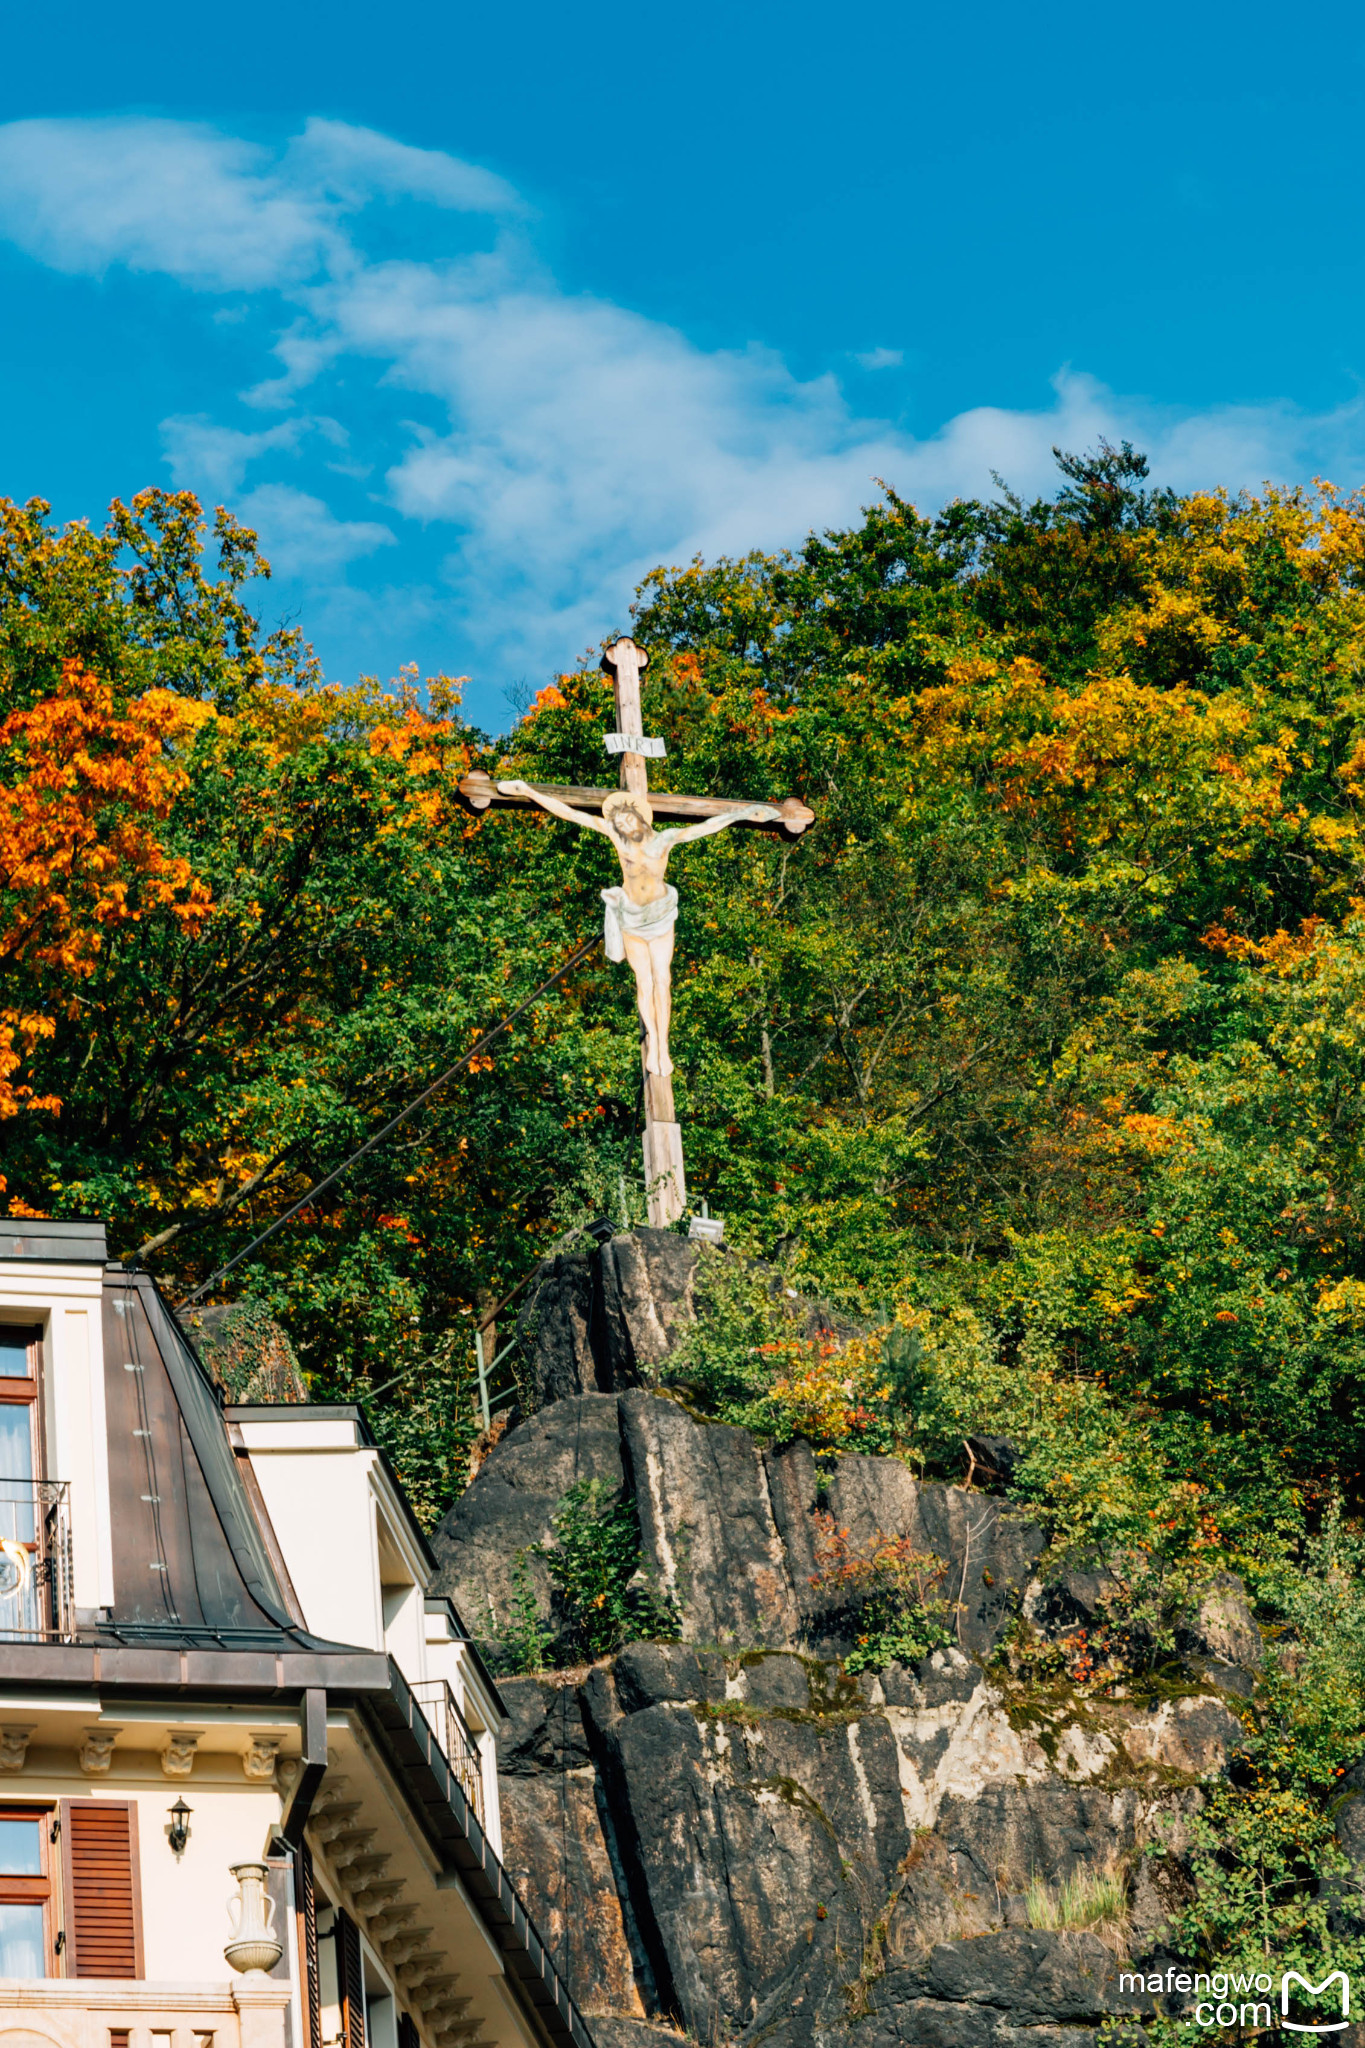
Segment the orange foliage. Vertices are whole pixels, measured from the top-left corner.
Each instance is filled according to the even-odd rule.
[[[15,1078],[26,1056],[55,1030],[53,1004],[69,1007],[71,984],[90,977],[107,932],[160,906],[190,928],[200,924],[211,903],[185,859],[168,854],[148,821],[165,818],[189,776],[169,751],[215,715],[211,709],[157,688],[118,711],[110,687],[73,660],[65,662],[60,691],[0,721],[0,963],[12,988],[21,973],[29,983],[28,1000],[0,1008],[0,1120],[25,1108],[55,1111],[61,1106],[53,1096],[39,1097]]]

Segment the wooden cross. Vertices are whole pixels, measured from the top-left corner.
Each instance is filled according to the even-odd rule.
[[[630,638],[621,638],[608,648],[600,666],[614,678],[617,733],[613,737],[621,753],[619,788],[648,800],[653,816],[693,825],[745,811],[752,800],[696,797],[649,790],[646,753],[663,754],[662,743],[644,739],[639,678],[648,661],[647,653]],[[644,1163],[650,1224],[663,1228],[679,1219],[687,1206],[681,1128],[676,1118],[671,1075],[645,1071]],[[538,808],[537,798],[549,798],[580,811],[600,814],[612,790],[560,785],[525,785],[533,794],[510,794],[482,772],[467,774],[457,786],[462,799],[477,813],[491,806]],[[789,797],[770,806],[778,815],[759,820],[738,816],[734,825],[797,837],[814,822],[814,812],[797,798]]]

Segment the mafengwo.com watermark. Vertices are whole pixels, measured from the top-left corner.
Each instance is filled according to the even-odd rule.
[[[1274,2027],[1304,2035],[1331,2035],[1350,2026],[1350,1982],[1344,1970],[1333,1971],[1318,1984],[1293,1969],[1274,1976],[1268,1973],[1190,1973],[1172,1966],[1164,1973],[1120,1973],[1119,1992],[1196,1998],[1191,2017],[1199,2026],[1267,2030]]]

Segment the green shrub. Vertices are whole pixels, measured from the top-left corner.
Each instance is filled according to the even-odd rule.
[[[611,1653],[629,1633],[633,1619],[632,1583],[640,1567],[640,1536],[633,1502],[610,1498],[603,1480],[587,1478],[571,1487],[562,1498],[554,1520],[555,1543],[537,1547],[567,1617],[568,1629],[562,1646],[571,1661],[576,1651],[588,1660]]]
[[[527,1550],[523,1547],[515,1553],[512,1569],[513,1592],[511,1617],[501,1631],[501,1649],[493,1659],[500,1674],[518,1675],[545,1669],[551,1661],[552,1632],[541,1622],[536,1594],[529,1572]],[[490,1616],[495,1634],[500,1627],[490,1601]]]
[[[627,1639],[677,1640],[679,1621],[672,1601],[652,1585],[642,1566],[640,1533],[634,1502],[611,1491],[602,1479],[585,1479],[570,1487],[560,1499],[553,1521],[554,1540],[516,1551],[512,1568],[513,1595],[511,1616],[502,1622],[490,1605],[490,1632],[497,1644],[492,1656],[501,1673],[516,1674],[572,1665],[609,1655]],[[543,1562],[553,1590],[553,1612],[544,1619],[528,1563],[533,1556]]]
[[[951,1604],[939,1592],[946,1567],[941,1559],[915,1551],[906,1538],[888,1536],[879,1530],[868,1544],[856,1545],[828,1512],[816,1512],[816,1573],[810,1581],[815,1588],[838,1599],[848,1630],[856,1636],[855,1647],[844,1660],[847,1672],[880,1671],[893,1662],[915,1664],[934,1649],[952,1641],[953,1633],[947,1622]]]

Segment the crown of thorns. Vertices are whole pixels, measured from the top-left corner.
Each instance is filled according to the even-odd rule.
[[[608,795],[602,804],[602,816],[609,825],[618,813],[624,810],[633,811],[646,825],[653,826],[653,811],[648,799],[629,791],[615,791]]]

